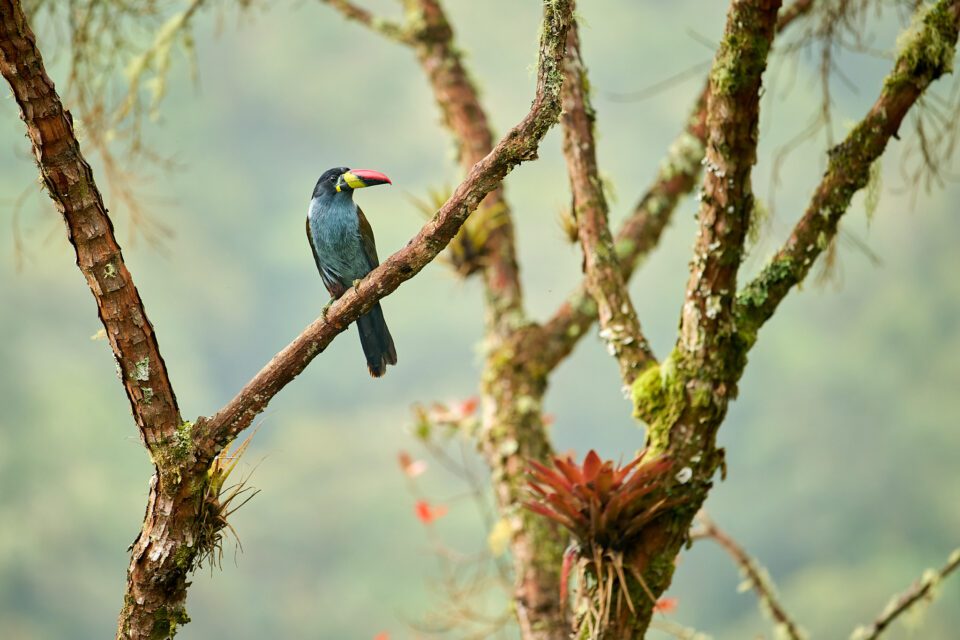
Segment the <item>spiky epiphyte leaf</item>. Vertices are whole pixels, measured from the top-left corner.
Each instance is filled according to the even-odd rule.
[[[197,552],[194,564],[196,568],[201,567],[205,561],[209,561],[211,568],[220,566],[222,562],[224,531],[232,533],[239,549],[243,550],[238,535],[227,519],[260,491],[248,486],[249,475],[231,486],[224,486],[251,442],[254,431],[232,453],[227,446],[213,461],[207,472],[207,476],[199,495],[201,501],[199,522],[196,533],[195,543]]]
[[[467,277],[483,268],[485,249],[491,234],[506,223],[506,206],[501,202],[489,203],[485,199],[475,212],[470,216],[450,243],[443,255],[443,261],[447,264],[461,277]],[[452,194],[452,187],[446,186],[438,189],[429,189],[426,200],[408,196],[416,208],[427,218],[434,216]]]
[[[611,461],[604,461],[591,449],[580,466],[570,457],[555,457],[551,468],[536,462],[531,462],[529,486],[535,498],[526,503],[528,508],[555,521],[569,530],[583,549],[599,548],[605,551],[628,551],[643,532],[644,527],[666,507],[678,502],[667,498],[665,491],[671,461],[663,456],[645,461],[645,451],[624,466],[616,465]]]
[[[578,229],[576,220],[572,205],[568,207],[561,208],[558,213],[558,221],[565,238],[571,243],[577,242],[578,238]]]
[[[566,602],[573,555],[577,556],[578,605],[575,616],[575,637],[605,637],[629,611],[636,616],[637,596],[649,600],[649,606],[656,604],[656,598],[646,584],[634,554],[648,524],[667,508],[682,502],[684,498],[670,498],[667,493],[672,462],[664,456],[645,460],[646,449],[624,466],[602,460],[592,449],[580,465],[570,457],[554,457],[553,468],[531,461],[529,485],[533,498],[525,503],[528,508],[556,522],[570,531],[575,540],[561,567],[561,599]]]

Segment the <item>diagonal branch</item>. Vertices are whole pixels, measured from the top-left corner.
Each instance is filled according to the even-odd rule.
[[[789,291],[804,280],[816,259],[830,244],[837,232],[840,219],[848,208],[854,194],[867,184],[871,166],[882,154],[891,138],[896,138],[901,122],[929,85],[952,68],[960,23],[960,0],[941,0],[923,13],[919,26],[903,44],[892,72],[885,80],[881,94],[865,117],[838,146],[831,149],[828,167],[806,210],[784,245],[756,277],[738,294],[736,306],[737,328],[746,349],[755,343],[759,329],[770,318]]]
[[[776,637],[783,637],[789,640],[805,640],[806,634],[787,613],[782,605],[766,570],[753,558],[732,538],[715,524],[702,510],[697,518],[700,522],[700,528],[691,531],[690,540],[711,539],[723,548],[732,558],[748,582],[750,587],[754,589],[761,604],[761,608],[772,617],[777,627]]]
[[[960,547],[951,553],[945,565],[938,570],[929,569],[907,590],[893,598],[873,622],[868,626],[858,626],[851,635],[849,640],[876,640],[898,617],[923,600],[932,598],[934,592],[938,585],[960,567]]]
[[[456,233],[467,217],[517,164],[535,158],[540,140],[559,117],[560,109],[561,68],[567,31],[571,18],[570,2],[562,0],[551,0],[544,3],[545,13],[540,41],[536,93],[531,109],[521,122],[507,133],[491,152],[474,165],[467,176],[440,210],[405,247],[389,257],[357,285],[349,290],[330,307],[325,317],[318,318],[284,349],[280,352],[226,405],[212,417],[198,424],[197,444],[205,453],[214,454],[252,422],[279,390],[291,381],[350,324],[382,298],[396,290],[403,282],[410,279],[439,254]]]
[[[699,227],[681,319],[678,346],[682,354],[692,359],[707,377],[720,382],[730,378],[723,373],[729,364],[727,344],[733,336],[732,321],[737,272],[742,259],[744,241],[754,205],[750,179],[756,155],[761,79],[773,39],[780,0],[734,0],[731,5],[724,37],[717,52],[711,72],[707,112],[708,137],[699,218]]]
[[[454,40],[454,33],[439,0],[404,0],[406,16],[403,27],[383,27],[390,24],[345,0],[322,0],[346,16],[384,34],[392,39],[412,47],[429,81],[444,124],[453,135],[458,163],[465,174],[493,149],[494,141],[486,113],[480,102],[479,94],[464,64],[463,56]],[[521,323],[524,316],[512,218],[502,183],[489,193],[478,209],[476,227],[484,227],[482,246],[471,247],[464,271],[468,274],[480,272],[484,280],[488,325],[503,339]]]
[[[700,174],[706,141],[706,109],[709,83],[705,82],[702,90],[696,99],[684,129],[671,144],[654,179],[616,235],[615,246],[624,279],[629,280],[644,258],[656,247],[680,200],[692,190]],[[542,356],[546,369],[552,370],[569,355],[597,317],[597,309],[589,295],[584,280],[543,327],[546,349]],[[781,32],[797,19],[809,13],[814,5],[814,0],[796,0],[790,6],[782,10],[777,22],[777,33]]]
[[[94,297],[99,315],[117,362],[118,370],[143,441],[152,450],[164,439],[170,437],[182,422],[176,400],[153,329],[124,260],[100,192],[95,184],[91,169],[79,147],[70,113],[65,110],[52,81],[47,74],[33,34],[18,0],[0,0],[0,72],[9,84],[20,109],[47,192],[64,219],[69,239],[75,250],[78,265]]]
[[[595,113],[589,98],[587,72],[581,56],[577,22],[568,31],[566,57],[564,62],[563,113],[561,120],[563,131],[563,150],[567,163],[578,235],[582,248],[586,287],[597,306],[602,337],[619,364],[624,384],[630,385],[640,372],[656,360],[643,334],[617,257],[608,223],[608,207],[598,170],[594,132]]]

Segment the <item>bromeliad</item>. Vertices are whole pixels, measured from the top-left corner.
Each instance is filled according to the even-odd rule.
[[[326,171],[321,175],[313,192],[306,223],[307,236],[323,283],[333,299],[337,299],[348,289],[379,265],[372,228],[361,210],[353,201],[353,190],[375,185],[392,183],[388,177],[379,172],[368,170],[350,170],[344,166]],[[379,303],[356,321],[369,372],[374,378],[384,375],[387,365],[395,365],[397,361],[396,351]]]

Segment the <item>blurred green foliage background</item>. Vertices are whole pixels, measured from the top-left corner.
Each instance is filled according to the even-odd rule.
[[[712,516],[768,567],[788,609],[817,637],[839,638],[876,615],[888,599],[960,544],[960,260],[956,184],[919,194],[915,206],[899,169],[903,144],[894,142],[884,159],[881,204],[869,228],[858,197],[843,226],[881,259],[877,265],[850,241],[840,243],[838,279],[792,294],[762,335],[720,438],[730,469],[707,503]],[[156,219],[176,232],[160,251],[139,239],[123,209],[106,194],[130,268],[150,313],[185,417],[212,413],[316,315],[327,300],[304,237],[303,218],[314,182],[323,169],[340,165],[381,169],[395,185],[357,194],[376,231],[381,257],[404,245],[423,221],[408,198],[459,180],[428,86],[410,51],[346,22],[316,1],[284,2],[201,12],[195,23],[199,83],[191,82],[187,60],[176,50],[162,117],[144,129],[151,149],[175,157],[182,168],[166,174],[143,166],[134,188]],[[369,638],[385,630],[395,639],[415,636],[409,625],[437,605],[437,563],[395,457],[401,448],[423,455],[409,431],[411,403],[461,399],[476,393],[482,310],[478,282],[461,283],[435,263],[383,303],[399,351],[399,365],[377,382],[367,376],[354,329],[342,336],[270,405],[243,466],[261,493],[231,519],[245,547],[235,560],[230,546],[222,571],[196,573],[183,638]],[[0,637],[8,640],[111,637],[122,597],[128,545],[138,532],[150,473],[106,341],[90,339],[99,329],[95,308],[50,201],[41,191],[14,101],[0,103]],[[615,217],[620,220],[642,193],[701,85],[696,78],[632,103],[612,99],[709,60],[722,28],[726,2],[602,0],[582,3],[584,46],[599,114],[600,161],[616,192]],[[808,52],[776,60],[767,76],[755,190],[777,212],[746,266],[753,273],[786,235],[825,166],[825,139],[818,137],[789,157],[775,193],[769,179],[774,152],[800,131],[819,105],[818,58]],[[514,208],[529,312],[540,320],[555,310],[579,277],[580,256],[563,238],[557,215],[570,202],[556,129],[543,144],[541,161],[520,166],[505,182]],[[497,131],[503,133],[530,105],[539,2],[448,0],[449,10]],[[590,336],[555,375],[547,402],[557,449],[628,457],[644,440],[621,396],[616,364]],[[736,593],[739,577],[726,556],[705,542],[684,554],[672,591],[680,606],[670,618],[722,639],[770,633],[752,594]],[[691,197],[631,286],[654,350],[664,355],[674,340],[697,208]],[[450,545],[465,552],[485,548],[485,535],[460,481],[433,464],[424,478],[428,498],[452,508],[436,529]],[[834,85],[835,135],[862,114],[877,94],[888,60],[846,53],[837,60],[855,86]],[[960,580],[951,582],[913,633],[901,623],[887,637],[956,638],[960,622]],[[63,32],[46,23],[38,29],[51,74],[62,86],[68,54]],[[903,17],[891,9],[868,23],[876,49],[891,50]],[[15,199],[29,191],[14,222]],[[395,12],[393,2],[368,5]]]

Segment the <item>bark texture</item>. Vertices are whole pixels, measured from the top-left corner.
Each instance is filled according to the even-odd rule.
[[[624,383],[631,384],[640,372],[656,360],[642,332],[638,318],[625,284],[625,277],[617,257],[608,223],[608,207],[597,165],[594,131],[595,113],[589,99],[587,73],[581,57],[577,24],[569,30],[563,94],[563,149],[567,163],[573,201],[573,210],[583,254],[583,266],[586,276],[586,288],[596,304],[602,337],[610,354],[617,358]]]
[[[47,74],[33,33],[18,1],[4,0],[0,4],[0,71],[9,84],[20,110],[46,190],[65,221],[68,237],[76,252],[77,263],[93,295],[111,347],[117,360],[118,370],[143,440],[150,447],[175,430],[181,422],[179,411],[153,329],[144,309],[142,301],[126,266],[101,194],[94,181],[91,169],[80,150],[70,113],[64,109],[53,82]]]
[[[183,545],[197,510],[196,501],[186,494],[178,473],[170,473],[175,464],[171,446],[183,424],[155,335],[115,237],[113,227],[90,168],[79,147],[70,115],[63,107],[52,80],[47,76],[36,41],[18,1],[0,1],[0,71],[8,82],[20,109],[46,189],[65,222],[68,236],[97,305],[98,312],[117,361],[118,371],[142,438],[157,466],[150,483],[149,503],[142,531],[133,547],[125,600],[119,623],[118,638],[162,638],[172,634],[177,624],[187,621],[183,605],[186,595],[186,566],[179,566],[171,552]]]
[[[614,247],[625,280],[629,280],[646,256],[656,247],[680,200],[692,191],[701,173],[707,134],[706,122],[709,82],[705,82],[693,105],[685,127],[672,143],[660,164],[658,172],[615,236]],[[587,284],[584,280],[543,327],[547,335],[546,348],[542,356],[544,366],[551,371],[569,355],[597,318],[598,309],[587,291]],[[783,9],[777,21],[777,32],[782,31],[814,9],[814,0],[796,0],[790,7]]]

